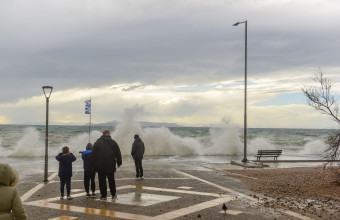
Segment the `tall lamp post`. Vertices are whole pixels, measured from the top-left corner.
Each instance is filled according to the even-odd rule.
[[[242,161],[242,162],[246,162],[248,161],[247,158],[247,19],[246,21],[234,23],[233,26],[237,26],[240,24],[244,23],[245,25],[245,84],[244,101],[244,157]]]
[[[44,182],[47,182],[48,180],[48,125],[49,107],[49,99],[52,92],[53,88],[52,86],[43,86],[42,88],[45,96],[46,98],[46,124],[45,141],[45,159],[44,176]]]

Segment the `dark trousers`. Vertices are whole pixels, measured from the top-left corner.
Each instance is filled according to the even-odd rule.
[[[142,177],[143,175],[143,173],[142,160],[134,160],[135,164],[136,171],[136,175],[137,179],[138,177]]]
[[[84,171],[84,186],[86,193],[89,193],[89,188],[91,182],[91,190],[94,194],[95,190],[95,172],[93,171]]]
[[[64,189],[66,183],[66,185],[67,196],[71,195],[70,194],[71,188],[71,177],[69,178],[60,178],[60,190],[61,196],[64,196]]]
[[[107,173],[103,172],[98,172],[99,187],[100,189],[101,197],[107,197],[107,188],[106,177],[107,177],[109,184],[110,191],[112,196],[115,196],[116,194],[116,187],[114,175],[114,172]]]

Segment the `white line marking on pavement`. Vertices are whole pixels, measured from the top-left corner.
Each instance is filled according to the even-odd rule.
[[[24,202],[36,192],[40,189],[46,184],[49,183],[42,182],[31,189],[22,196],[21,197],[22,202]],[[48,181],[52,180],[55,176],[57,176],[58,173],[56,172],[54,173],[48,177]]]
[[[306,216],[304,216],[295,212],[294,212],[287,210],[283,210],[283,212],[294,217],[304,220],[310,220],[312,219]]]
[[[144,180],[186,180],[191,178],[144,178]],[[120,181],[131,180],[135,180],[135,178],[118,178],[120,179],[115,179],[115,181]],[[72,182],[82,182],[85,180],[82,180],[72,179]],[[59,183],[59,181],[51,181],[48,183]]]
[[[85,214],[92,214],[96,215],[113,217],[123,219],[136,219],[140,220],[149,219],[153,219],[151,218],[153,217],[134,214],[120,212],[108,210],[98,209],[94,208],[82,207],[70,205],[54,203],[49,203],[48,201],[42,200],[37,200],[39,201],[28,202],[24,204],[29,205],[48,208],[66,211],[75,212]]]
[[[248,176],[236,173],[233,173],[228,171],[222,170],[224,172],[230,175],[233,175],[242,177],[246,178],[253,179],[257,180],[258,178]]]
[[[216,197],[221,197],[221,195],[216,193],[211,193],[201,192],[185,190],[170,189],[164,188],[151,187],[143,186],[135,186],[134,188],[142,189],[151,190],[162,192],[169,192],[180,193],[196,195],[200,195]]]
[[[224,214],[237,215],[243,213],[242,211],[232,210],[227,210],[226,212],[222,211],[218,212]]]
[[[236,194],[241,197],[245,198],[252,201],[256,201],[258,200],[254,198],[246,195],[244,194],[231,189],[221,186],[211,182],[197,177],[183,172],[182,171],[174,170],[177,172],[184,175],[191,177],[192,179],[196,179],[197,180],[205,183],[216,187],[223,190],[231,193]]]
[[[182,187],[178,187],[176,188],[183,189],[188,189],[186,190],[191,189],[192,189],[192,187],[180,186]]]
[[[77,219],[77,217],[65,216],[61,216],[59,217],[48,219],[51,220],[70,220]]]

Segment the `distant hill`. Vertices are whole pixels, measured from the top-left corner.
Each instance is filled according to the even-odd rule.
[[[149,122],[139,121],[141,122],[137,122],[143,127],[184,127],[175,123],[156,122]],[[112,121],[101,123],[94,124],[93,122],[91,125],[94,126],[117,126],[119,123],[120,122],[115,120],[113,121]],[[85,126],[88,126],[89,124],[88,122]]]

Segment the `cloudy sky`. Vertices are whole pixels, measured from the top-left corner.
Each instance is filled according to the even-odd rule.
[[[45,100],[41,87],[47,84],[54,87],[50,100],[50,120],[55,124],[86,124],[90,118],[84,114],[84,101],[92,98],[92,123],[98,123],[120,119],[126,109],[139,110],[138,121],[169,122],[185,125],[216,125],[226,121],[243,127],[244,89],[244,41],[245,25],[232,26],[235,22],[248,20],[248,127],[326,128],[335,127],[334,123],[307,106],[301,88],[312,83],[311,76],[320,69],[335,83],[334,92],[340,92],[340,2],[336,0],[255,0],[111,0],[0,0],[0,124],[45,124]]]

